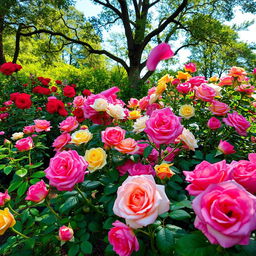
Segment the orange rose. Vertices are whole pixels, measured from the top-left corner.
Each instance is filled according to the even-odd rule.
[[[10,212],[8,208],[3,209],[5,210],[0,210],[0,235],[3,235],[8,228],[13,227],[16,223],[16,222],[13,216]]]
[[[123,140],[119,143],[119,144],[115,146],[115,149],[122,153],[127,154],[135,154],[138,149],[138,147],[137,143],[134,139],[130,138],[128,138]]]
[[[156,172],[157,177],[161,178],[159,179],[171,178],[175,173],[169,168],[174,164],[161,163],[160,165],[156,165],[154,168]]]

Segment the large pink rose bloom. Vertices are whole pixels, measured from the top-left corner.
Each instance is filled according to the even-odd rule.
[[[197,216],[194,223],[195,227],[201,230],[211,243],[220,245],[225,248],[231,247],[237,244],[244,245],[249,244],[250,234],[256,227],[256,197],[249,193],[241,186],[234,181],[228,181],[218,184],[212,184],[203,192],[194,199],[192,205]]]
[[[144,133],[145,131],[149,137],[151,141],[157,145],[165,144],[174,143],[175,139],[182,133],[183,129],[183,127],[180,122],[180,118],[175,115],[171,110],[170,108],[163,108],[165,109],[156,110],[152,113],[151,117],[146,121],[146,128],[144,129]]]
[[[188,83],[190,83],[192,87],[197,87],[201,85],[203,83],[207,83],[207,79],[206,81],[204,76],[194,76],[196,77],[191,77],[188,81]]]
[[[118,189],[117,193],[117,197],[114,204],[113,211],[116,215],[120,217],[125,218],[127,224],[132,228],[140,228],[148,225],[153,223],[159,215],[168,211],[170,203],[165,193],[164,186],[162,185],[156,185],[155,181],[152,175],[141,175],[137,176],[129,176]]]
[[[45,170],[46,176],[49,180],[51,185],[56,187],[60,191],[71,191],[76,184],[84,181],[84,176],[87,172],[85,171],[88,165],[84,158],[78,154],[75,150],[71,150],[67,151],[58,152],[54,157],[50,159],[49,167]]]
[[[59,122],[59,127],[62,132],[70,132],[77,128],[79,124],[76,118],[77,117],[72,116],[70,116],[68,117],[60,123]]]
[[[225,181],[229,179],[229,174],[231,169],[229,165],[227,165],[225,160],[212,164],[206,161],[203,161],[195,167],[194,171],[183,171],[183,173],[186,177],[186,181],[190,182],[191,184],[186,187],[186,189],[189,193],[189,194],[194,196],[198,195],[203,191],[210,185],[219,183]]]
[[[231,174],[231,178],[241,185],[248,191],[253,194],[255,194],[256,192],[256,158],[256,153],[251,153],[253,154],[249,154],[249,161],[243,160],[238,161],[231,164],[232,168]]]
[[[50,125],[50,121],[44,120],[40,120],[36,119],[38,120],[34,120],[35,125],[34,127],[36,132],[49,131],[51,131],[49,130],[53,127],[51,126]]]
[[[43,200],[48,195],[49,191],[50,190],[47,190],[46,186],[43,180],[42,180],[29,187],[28,192],[27,190],[27,195],[25,199],[26,200],[32,201],[35,202],[39,202]]]
[[[204,83],[202,84],[198,87],[196,89],[196,94],[195,92],[196,97],[202,100],[203,101],[207,102],[211,102],[214,98],[216,95],[216,91],[212,88],[206,84]]]
[[[137,239],[131,228],[129,227],[123,223],[118,220],[111,224],[115,227],[112,227],[108,233],[108,239],[110,243],[113,246],[113,250],[120,256],[129,256],[131,255],[133,251],[138,251],[139,249],[139,244]]]
[[[114,146],[118,145],[121,141],[125,139],[125,135],[126,131],[123,129],[119,127],[109,127],[105,129],[107,130],[101,132],[102,140],[102,142],[109,146]]]
[[[243,136],[247,136],[247,129],[251,126],[250,122],[246,120],[246,118],[241,115],[240,116],[237,112],[233,112],[235,113],[229,114],[228,113],[227,118],[223,118],[223,122],[227,125],[235,128],[236,132],[240,135]]]

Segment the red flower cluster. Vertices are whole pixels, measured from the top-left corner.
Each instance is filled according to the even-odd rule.
[[[82,94],[85,96],[90,96],[92,94],[90,90],[86,89],[82,91]]]
[[[46,111],[50,113],[51,114],[57,113],[62,116],[67,116],[68,114],[67,109],[66,111],[64,103],[60,100],[56,99],[52,99],[48,101],[46,105]]]
[[[50,78],[38,77],[38,79],[37,77],[38,81],[40,81],[42,85],[47,86],[48,86],[51,80]]]
[[[31,96],[31,95],[24,93],[12,93],[10,96],[11,100],[15,101],[14,102],[17,107],[17,108],[24,109],[29,109],[31,107],[32,103],[31,98],[30,100]]]
[[[37,86],[33,88],[32,92],[35,93],[46,95],[50,95],[51,93],[50,89],[48,88],[46,88],[41,86]]]
[[[0,66],[0,73],[4,74],[5,75],[12,75],[13,73],[18,71],[22,69],[22,66],[15,63],[9,62],[7,63],[5,63]]]
[[[63,92],[64,96],[72,98],[76,95],[76,93],[75,89],[71,86],[68,85],[64,87]]]
[[[73,113],[79,123],[83,122],[85,120],[83,110],[81,108],[77,108],[71,113]]]

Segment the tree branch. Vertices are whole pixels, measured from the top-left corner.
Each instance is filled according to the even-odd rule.
[[[153,71],[147,71],[147,73],[140,79],[144,82],[155,72]]]
[[[105,2],[103,2],[99,0],[93,0],[93,1],[102,5],[106,7],[107,8],[111,9],[113,11],[121,18],[122,18],[122,13],[116,8],[112,5],[110,3],[108,0]]]
[[[161,1],[159,0],[157,0],[153,2],[149,5],[149,9],[150,8],[159,2]]]
[[[174,55],[178,55],[176,54],[182,49],[186,47],[193,46],[195,46],[199,44],[197,43],[188,43],[190,44],[186,44],[178,48],[174,53]]]

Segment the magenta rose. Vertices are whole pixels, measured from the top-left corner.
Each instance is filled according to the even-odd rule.
[[[16,142],[15,146],[19,151],[24,152],[22,151],[27,151],[33,148],[34,146],[33,139],[31,137],[28,137],[21,139]]]
[[[203,101],[207,102],[211,102],[214,98],[216,95],[216,91],[212,88],[206,84],[202,83],[204,84],[202,84],[198,87],[196,89],[196,94],[195,92],[196,97],[202,100]]]
[[[222,152],[225,155],[236,153],[235,149],[234,151],[234,146],[228,142],[226,141],[220,140],[218,147],[218,150]]]
[[[221,123],[220,120],[214,117],[212,117],[208,120],[207,125],[210,129],[215,130],[221,127]]]
[[[125,163],[117,167],[117,169],[119,172],[120,176],[122,176],[126,174],[129,168],[130,169],[134,164],[135,163],[131,160],[129,159],[125,161]]]
[[[194,199],[192,205],[197,216],[194,223],[195,227],[202,231],[212,244],[218,244],[225,248],[231,247],[238,244],[243,245],[249,244],[250,234],[256,227],[256,197],[249,193],[241,186],[234,181],[228,181],[218,184],[212,184],[203,192]]]
[[[175,139],[182,133],[183,129],[183,127],[180,122],[180,118],[175,115],[171,110],[170,108],[166,108],[162,109],[153,111],[152,115],[151,116],[146,122],[146,127],[144,130],[147,134],[152,142],[156,144],[158,146],[162,144],[165,144],[174,143]]]
[[[186,187],[186,189],[189,193],[189,194],[194,196],[198,195],[203,191],[210,185],[219,183],[225,181],[229,179],[229,174],[231,170],[230,166],[226,164],[225,160],[212,164],[206,161],[202,161],[200,164],[196,165],[195,169],[192,171],[183,171],[183,173],[186,177],[186,182],[187,180],[191,184]]]
[[[235,128],[236,132],[240,135],[243,136],[247,136],[247,130],[251,125],[250,126],[250,122],[247,121],[246,118],[241,115],[240,115],[236,112],[235,112],[231,114],[227,114],[227,118],[223,118],[223,122],[227,125]]]
[[[145,148],[149,146],[151,146],[147,143],[143,143],[147,141],[140,140],[139,142],[138,140],[138,152],[137,150],[136,154],[143,155],[144,153]],[[150,162],[154,162],[157,161],[159,154],[157,150],[153,148],[151,152],[147,158]]]
[[[109,230],[108,235],[108,239],[110,243],[113,247],[113,250],[120,256],[129,256],[131,255],[133,251],[138,251],[139,249],[139,244],[137,239],[131,228],[126,225],[123,223],[117,220],[111,225],[115,226]]]
[[[59,228],[59,239],[64,242],[72,240],[73,236],[74,236],[74,232],[72,228],[65,226],[63,226]]]
[[[45,170],[46,176],[49,180],[51,185],[56,187],[60,191],[71,191],[76,184],[84,181],[84,175],[89,172],[85,171],[88,165],[84,158],[78,154],[75,150],[71,150],[67,151],[58,152],[54,157],[50,159],[49,167]]]
[[[49,191],[50,190],[47,190],[46,186],[43,180],[42,180],[29,187],[28,192],[27,190],[27,195],[25,199],[26,200],[32,201],[37,203],[38,202],[42,201],[48,195]]]
[[[0,191],[0,206],[4,206],[6,202],[10,201],[10,198],[11,200],[9,193],[8,195],[8,190],[6,190],[5,193],[1,193]]]
[[[119,127],[109,127],[105,129],[107,130],[101,132],[102,140],[102,142],[109,146],[115,146],[119,144],[120,144],[121,141],[125,139],[125,135],[126,131],[123,129]]]
[[[132,164],[128,170],[128,172],[130,176],[141,175],[153,175],[153,176],[155,175],[155,171],[152,167],[151,165],[145,165],[141,163],[134,163],[133,166]]]

